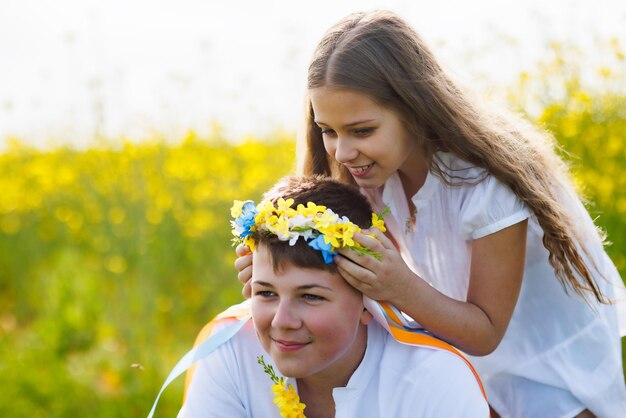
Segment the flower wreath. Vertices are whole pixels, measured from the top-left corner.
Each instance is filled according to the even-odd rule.
[[[341,217],[328,208],[308,201],[306,206],[298,203],[297,208],[291,208],[295,200],[279,198],[276,207],[270,200],[264,200],[256,206],[252,200],[244,201],[235,200],[230,212],[234,220],[230,222],[233,228],[232,232],[235,237],[233,241],[235,245],[242,243],[246,245],[253,251],[255,247],[254,232],[265,231],[274,234],[282,241],[289,241],[289,245],[293,246],[301,236],[307,242],[309,246],[321,252],[325,263],[330,265],[339,248],[349,248],[360,254],[370,255],[380,260],[380,254],[353,241],[353,233],[362,231],[360,227],[352,222],[345,216]],[[387,209],[381,214],[372,213],[372,227],[384,232],[386,231],[383,219]]]

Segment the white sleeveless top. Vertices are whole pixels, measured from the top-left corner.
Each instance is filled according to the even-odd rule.
[[[598,279],[599,287],[608,298],[621,300],[620,306],[597,304],[590,294],[589,305],[572,291],[566,294],[548,261],[548,253],[542,243],[543,233],[532,213],[510,189],[481,169],[459,159],[452,154],[439,152],[436,156],[455,185],[451,186],[430,172],[424,185],[412,198],[416,211],[414,228],[410,226],[408,205],[399,176],[394,174],[379,190],[364,190],[377,210],[388,206],[392,212],[385,220],[400,248],[403,257],[412,270],[444,294],[465,301],[468,288],[471,257],[471,242],[529,218],[525,270],[520,295],[508,328],[498,348],[488,356],[470,358],[484,381],[490,404],[504,417],[571,417],[586,409],[601,417],[626,417],[626,391],[622,366],[620,335],[626,335],[626,291],[617,271],[605,252],[589,215],[573,192],[568,190],[562,194],[580,230],[585,245],[595,261],[597,268],[607,280]],[[618,328],[618,314],[621,322],[621,333]],[[483,179],[474,185],[466,183]]]

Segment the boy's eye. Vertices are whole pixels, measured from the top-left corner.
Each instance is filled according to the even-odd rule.
[[[272,297],[276,295],[275,292],[267,290],[259,290],[254,293],[255,296],[258,296],[266,298]]]

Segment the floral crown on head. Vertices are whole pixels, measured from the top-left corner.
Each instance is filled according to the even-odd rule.
[[[352,222],[345,216],[341,217],[328,208],[311,202],[306,205],[298,204],[296,208],[292,208],[295,200],[279,198],[276,206],[270,200],[265,200],[256,205],[252,200],[244,201],[235,200],[230,212],[234,220],[230,222],[233,228],[232,232],[235,237],[233,241],[235,245],[242,243],[248,246],[253,252],[256,244],[253,233],[258,232],[266,232],[276,235],[280,241],[288,241],[290,246],[294,245],[300,237],[312,248],[321,252],[325,263],[330,264],[338,249],[349,248],[360,254],[370,255],[380,260],[380,254],[353,241],[353,233],[362,231],[360,227]],[[386,231],[383,219],[386,211],[381,214],[372,213],[372,228],[378,229],[382,232]]]

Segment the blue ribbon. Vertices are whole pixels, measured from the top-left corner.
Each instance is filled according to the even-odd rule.
[[[188,352],[182,357],[172,370],[161,388],[154,402],[148,418],[152,418],[162,393],[170,383],[192,366],[198,361],[206,357],[217,348],[235,335],[247,322],[251,317],[248,315],[211,336],[199,345]]]

